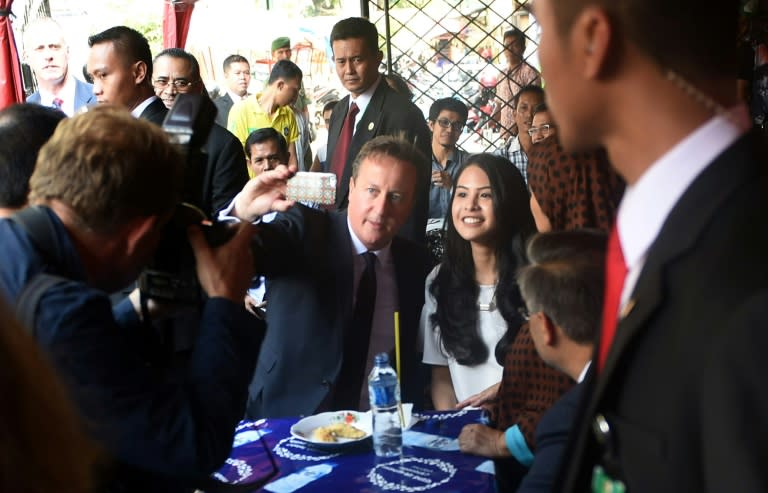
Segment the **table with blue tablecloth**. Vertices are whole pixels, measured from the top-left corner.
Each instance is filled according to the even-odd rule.
[[[369,439],[351,448],[337,449],[317,449],[290,434],[290,428],[299,418],[259,420],[255,422],[245,421],[238,426],[233,451],[225,464],[214,476],[219,482],[234,485],[246,484],[269,475],[273,468],[270,458],[263,444],[270,450],[279,471],[262,490],[274,493],[307,492],[419,492],[424,491],[489,493],[496,490],[492,462],[480,457],[464,454],[459,451],[456,439],[465,424],[481,421],[481,412],[475,410],[414,414],[416,423],[405,433],[402,457],[376,457]]]

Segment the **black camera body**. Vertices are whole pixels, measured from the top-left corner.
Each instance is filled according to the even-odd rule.
[[[172,144],[177,146],[185,157],[184,182],[182,201],[177,207],[173,217],[165,227],[161,241],[150,265],[141,273],[138,283],[142,297],[181,304],[198,304],[203,296],[196,274],[194,256],[187,237],[187,228],[194,224],[202,227],[205,238],[211,246],[219,246],[230,239],[234,231],[225,224],[209,218],[201,208],[203,187],[207,157],[202,149],[207,140],[217,112],[216,107],[206,95],[188,94],[179,94],[173,106],[166,116],[162,126]]]

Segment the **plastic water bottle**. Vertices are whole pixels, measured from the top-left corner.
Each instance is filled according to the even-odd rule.
[[[373,368],[368,379],[370,404],[372,416],[374,450],[376,455],[384,457],[401,455],[402,451],[402,429],[400,417],[400,390],[396,373],[389,363],[388,355],[384,352],[375,356]]]

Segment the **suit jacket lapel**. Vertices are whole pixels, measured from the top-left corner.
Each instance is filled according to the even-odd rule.
[[[384,104],[388,87],[386,82],[382,78],[367,107],[356,129],[351,145],[351,155],[356,155],[364,143],[367,142],[377,135],[379,130],[384,111]]]
[[[328,252],[330,253],[328,261],[336,275],[334,277],[335,281],[336,305],[335,313],[339,314],[339,319],[345,326],[351,318],[352,311],[353,275],[352,265],[350,259],[353,253],[347,222],[347,215],[345,211],[329,213],[330,229]]]
[[[694,181],[678,202],[665,222],[657,238],[651,246],[644,266],[625,310],[618,323],[615,337],[596,387],[593,402],[597,401],[609,383],[610,377],[633,338],[637,335],[665,298],[663,277],[666,266],[695,246],[699,236],[723,202],[733,193],[737,193],[736,188],[750,178],[749,174],[756,168],[749,152],[752,142],[751,136],[744,136],[719,156]]]

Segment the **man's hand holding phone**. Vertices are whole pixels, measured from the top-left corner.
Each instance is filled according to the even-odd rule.
[[[293,206],[294,201],[286,198],[287,182],[296,172],[296,166],[278,165],[275,169],[262,172],[248,182],[236,198],[234,207],[231,214],[245,222],[252,222],[272,211],[284,211]]]

